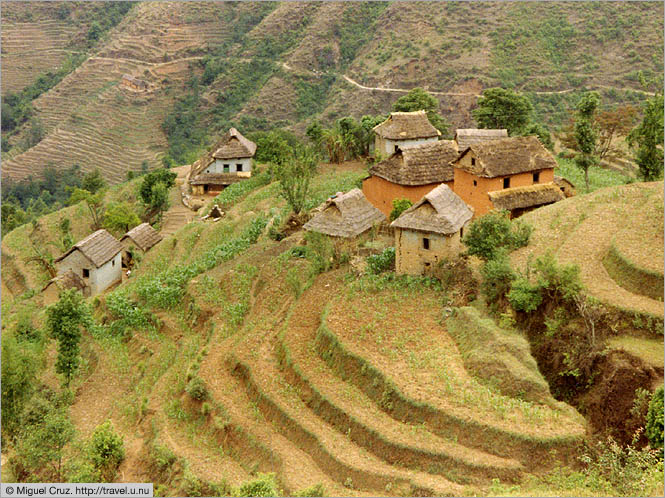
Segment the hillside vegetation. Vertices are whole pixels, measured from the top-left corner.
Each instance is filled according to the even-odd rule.
[[[99,166],[108,180],[120,183],[130,170],[137,171],[144,160],[153,168],[164,160],[188,163],[232,123],[244,133],[279,126],[301,134],[315,117],[327,124],[341,116],[386,113],[400,92],[419,86],[435,92],[443,116],[456,128],[474,125],[469,113],[482,89],[500,85],[525,92],[534,102],[537,120],[554,126],[564,123],[584,88],[599,89],[607,108],[645,98],[636,74],[642,70],[647,76],[662,74],[663,5],[650,2],[613,3],[607,2],[524,4],[479,2],[411,3],[251,3],[136,3],[115,27],[103,35],[80,66],[49,91],[33,100],[34,118],[9,139],[3,166],[5,176],[15,179],[38,173],[51,162],[59,169],[79,164],[85,173]],[[34,67],[57,68],[71,43],[79,43],[93,16],[78,4],[69,14],[63,4],[16,4],[3,11],[3,68],[9,67],[28,84],[35,78]],[[139,94],[118,85],[124,72],[149,82],[149,91]],[[28,42],[39,47],[29,71],[15,61],[28,58],[23,47]],[[27,140],[37,124],[42,127],[41,141]],[[20,41],[31,32],[46,38],[33,41]],[[19,89],[10,75],[8,88]],[[45,64],[50,50],[58,55]]]

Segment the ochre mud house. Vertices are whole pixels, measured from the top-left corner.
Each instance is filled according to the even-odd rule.
[[[453,140],[441,140],[400,149],[384,160],[370,167],[369,171],[370,176],[363,181],[362,190],[368,200],[388,217],[392,209],[392,202],[396,199],[407,199],[414,203],[418,201],[426,194],[439,185],[444,183],[452,187],[454,178],[453,169],[450,163],[458,156],[457,146]]]

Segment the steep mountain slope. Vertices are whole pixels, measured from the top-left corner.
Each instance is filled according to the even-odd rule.
[[[129,170],[138,169],[143,160],[156,167],[167,149],[167,138],[160,126],[179,98],[193,96],[189,110],[195,114],[192,133],[202,136],[189,153],[205,147],[224,128],[234,123],[244,132],[277,125],[302,133],[314,117],[327,122],[343,116],[385,113],[399,96],[418,85],[437,93],[442,114],[456,127],[473,125],[470,112],[483,88],[505,85],[527,93],[535,103],[537,120],[552,124],[564,122],[583,88],[600,89],[606,109],[643,98],[636,73],[661,74],[663,66],[663,4],[651,2],[521,3],[475,2],[314,3],[192,2],[172,3],[138,3],[85,63],[52,90],[34,101],[35,117],[43,123],[47,136],[30,151],[17,148],[28,127],[9,141],[13,147],[4,165],[6,174],[15,180],[40,171],[50,160],[61,169],[78,162],[86,172],[99,164],[110,181],[119,182]],[[23,41],[3,46],[3,69],[9,65],[11,74],[25,74],[18,63]],[[123,72],[143,79],[151,85],[146,95],[117,88]],[[74,26],[61,26],[53,19],[53,30],[46,24],[38,30],[60,47]],[[57,8],[39,15],[56,17]],[[25,69],[27,80],[35,74]]]

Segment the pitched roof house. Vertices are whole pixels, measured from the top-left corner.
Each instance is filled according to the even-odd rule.
[[[395,230],[396,271],[399,275],[405,273],[418,275],[430,273],[438,263],[444,259],[457,256],[461,249],[460,243],[464,227],[473,217],[473,209],[468,205],[446,185],[442,184],[428,193],[417,203],[402,213],[391,225]]]
[[[454,175],[453,169],[450,163],[458,157],[458,151],[454,141],[442,140],[403,148],[394,153],[386,159],[370,167],[370,176],[363,181],[363,192],[369,201],[387,216],[391,213],[393,200],[402,198],[416,202],[435,187],[442,183],[452,186]]]
[[[55,260],[59,276],[70,270],[81,277],[86,286],[90,288],[89,295],[96,295],[115,283],[120,282],[122,277],[121,262],[122,244],[105,230],[101,229],[91,234],[77,243],[67,252]]]
[[[437,141],[441,133],[429,121],[426,112],[421,110],[413,112],[392,112],[386,120],[373,128],[375,135],[375,152],[385,157],[404,147],[428,142]]]
[[[210,192],[219,192],[229,185],[251,176],[251,160],[256,150],[256,144],[246,138],[235,128],[230,128],[228,132],[213,146],[207,154],[192,165],[189,182],[195,195],[200,195]]]
[[[356,188],[348,192],[328,199],[319,213],[302,227],[306,230],[313,231],[336,237],[342,237],[346,238],[355,237],[370,229],[374,225],[385,221],[386,217],[377,209],[368,202],[360,189]]]
[[[453,163],[455,192],[468,204],[474,207],[475,216],[480,216],[499,206],[494,204],[493,198],[504,206],[515,206],[511,211],[512,216],[518,216],[527,210],[561,199],[554,199],[553,189],[541,187],[529,190],[528,196],[523,190],[507,192],[500,195],[490,193],[509,189],[546,184],[552,184],[557,163],[552,155],[535,136],[505,138],[477,143],[467,147]]]
[[[143,223],[128,231],[119,241],[124,244],[132,244],[139,249],[144,252],[148,250],[160,241],[162,240],[162,236],[148,223]]]
[[[508,137],[507,129],[457,129],[455,135],[454,139],[457,143],[460,151],[464,151],[468,146],[476,144]]]

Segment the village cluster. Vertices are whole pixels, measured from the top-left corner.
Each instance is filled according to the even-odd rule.
[[[564,179],[553,176],[556,160],[535,136],[508,137],[506,129],[457,129],[453,140],[440,140],[441,133],[430,123],[424,111],[394,112],[382,123],[375,127],[374,153],[386,158],[369,167],[369,176],[363,180],[362,188],[332,196],[302,228],[338,238],[355,238],[379,224],[386,225],[395,200],[405,198],[413,204],[389,224],[394,236],[397,274],[427,274],[441,261],[459,254],[465,228],[470,221],[494,209],[508,210],[513,218],[537,207],[556,202],[574,193],[572,185]],[[148,250],[161,240],[161,235],[146,222],[127,232],[119,241],[105,230],[97,230],[55,260],[59,274],[44,287],[45,300],[55,300],[61,289],[75,287],[88,296],[95,295],[122,280],[123,272],[130,268],[133,257]],[[192,164],[188,177],[189,190],[196,196],[218,193],[229,185],[251,177],[256,145],[232,127],[206,155]],[[216,205],[213,218],[222,215]]]

